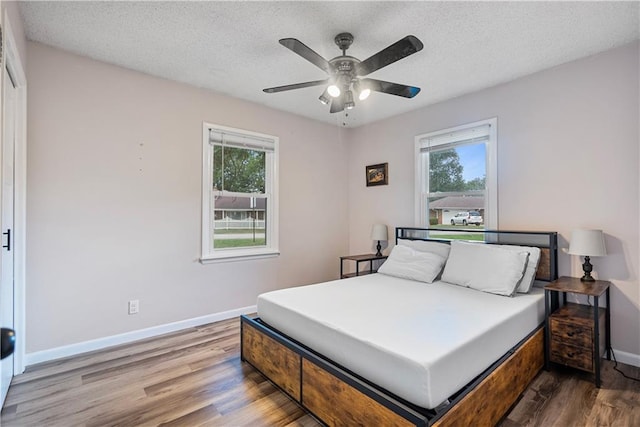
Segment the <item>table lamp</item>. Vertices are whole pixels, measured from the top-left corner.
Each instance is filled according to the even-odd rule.
[[[377,245],[376,247],[377,251],[376,256],[382,256],[381,249],[381,241],[388,241],[388,233],[387,226],[383,224],[374,224],[372,228],[371,235],[371,240],[377,240]]]
[[[606,251],[604,237],[602,230],[593,230],[579,229],[572,232],[570,245],[568,253],[574,255],[584,256],[583,270],[584,274],[580,281],[587,282],[592,282],[596,280],[590,275],[593,268],[590,262],[590,256],[606,256]]]

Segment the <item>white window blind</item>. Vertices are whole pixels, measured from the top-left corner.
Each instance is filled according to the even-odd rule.
[[[491,128],[491,124],[484,124],[478,126],[444,133],[420,138],[419,141],[421,147],[421,151],[428,151],[435,148],[440,149],[446,149],[454,147],[488,141],[490,136]]]
[[[266,139],[256,136],[246,134],[242,135],[227,131],[222,131],[215,129],[211,129],[209,132],[209,142],[216,145],[248,149],[260,151],[268,151],[272,152],[274,149],[274,141],[271,139]]]

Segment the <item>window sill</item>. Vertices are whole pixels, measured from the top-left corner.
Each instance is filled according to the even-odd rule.
[[[200,258],[200,263],[205,264],[227,262],[242,261],[278,257],[280,254],[279,250],[275,249],[265,249],[263,250],[241,251],[228,251],[217,253],[213,255],[204,256]]]

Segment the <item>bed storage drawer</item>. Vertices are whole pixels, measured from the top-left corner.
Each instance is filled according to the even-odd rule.
[[[329,426],[355,425],[374,426],[411,426],[415,425],[350,385],[337,378],[307,359],[303,359],[302,365],[303,369],[302,401],[304,406]]]
[[[274,383],[282,389],[297,401],[300,402],[300,382],[301,356],[292,350],[281,344],[265,334],[260,333],[251,325],[244,323],[242,327],[242,357],[265,375]]]

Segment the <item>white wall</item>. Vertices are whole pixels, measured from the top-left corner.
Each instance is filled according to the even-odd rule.
[[[392,227],[414,225],[414,136],[492,117],[498,117],[499,229],[546,230],[559,232],[561,246],[567,246],[573,228],[602,228],[606,234],[608,257],[592,259],[597,277],[612,280],[612,345],[640,366],[640,286],[639,281],[640,161],[639,144],[639,47],[636,43],[528,76],[509,83],[461,97],[351,131],[349,148],[349,203],[350,253],[371,250],[370,225],[381,221]],[[363,170],[367,164],[389,162],[389,186],[366,188]],[[580,260],[560,253],[560,274],[578,276],[581,272]]]
[[[116,67],[31,42],[28,46],[28,154],[27,353],[35,352],[254,305],[258,294],[273,289],[337,278],[339,271],[338,257],[347,252],[346,149],[338,128],[192,87]],[[280,137],[280,258],[201,265],[198,261],[201,236],[201,143],[203,121],[274,135]],[[127,300],[140,299],[140,314],[127,315]]]

